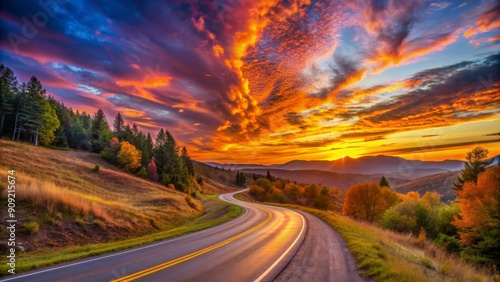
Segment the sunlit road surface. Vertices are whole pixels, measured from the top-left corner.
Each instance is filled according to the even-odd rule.
[[[305,235],[306,222],[303,216],[296,212],[288,209],[243,202],[233,198],[234,192],[218,196],[222,200],[236,204],[245,208],[244,214],[229,222],[206,230],[140,247],[34,271],[3,278],[1,281],[157,281],[215,281],[219,282],[230,281],[270,281],[276,277],[292,258],[297,251]]]

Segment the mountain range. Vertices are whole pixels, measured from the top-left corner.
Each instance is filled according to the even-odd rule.
[[[211,162],[207,165],[228,169],[248,171],[253,170],[261,170],[312,171],[312,170],[345,174],[382,175],[388,177],[404,179],[408,180],[430,175],[461,170],[464,166],[464,162],[456,160],[432,161],[408,160],[400,157],[386,156],[370,156],[355,158],[346,157],[331,161],[313,161],[295,160],[282,164],[267,165],[251,164],[222,164]]]

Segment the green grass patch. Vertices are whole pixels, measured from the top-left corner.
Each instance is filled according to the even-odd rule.
[[[203,215],[185,224],[175,227],[165,228],[161,231],[152,234],[120,241],[116,241],[105,243],[91,244],[56,250],[51,249],[45,249],[27,253],[19,253],[16,259],[16,273],[56,264],[112,252],[143,245],[175,237],[202,230],[219,225],[232,219],[242,214],[243,208],[216,199],[215,196],[207,196],[204,200],[208,202],[210,209]],[[6,274],[8,267],[5,263],[0,266],[0,276]],[[214,214],[219,216],[214,218]]]

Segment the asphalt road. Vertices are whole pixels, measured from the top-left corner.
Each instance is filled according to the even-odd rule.
[[[298,213],[287,209],[243,202],[234,199],[231,194],[220,195],[220,199],[243,206],[246,210],[243,215],[225,224],[192,234],[141,247],[82,260],[7,277],[3,281],[115,281],[215,281],[219,282],[230,281],[272,281],[285,267],[300,247],[306,232],[306,220]]]

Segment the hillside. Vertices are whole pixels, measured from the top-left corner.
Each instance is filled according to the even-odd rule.
[[[203,192],[211,194],[230,192],[234,191],[236,187],[234,185],[236,177],[236,171],[225,170],[217,169],[213,167],[203,163],[198,162],[194,162],[194,168],[198,177],[201,177],[203,184]]]
[[[0,172],[6,180],[7,170],[15,170],[16,186],[16,218],[22,231],[18,235],[18,240],[28,252],[41,247],[62,247],[121,239],[149,233],[182,224],[201,215],[203,211],[202,202],[180,192],[126,173],[102,160],[97,154],[82,152],[54,150],[11,141],[0,140]],[[2,198],[4,203],[6,191],[3,184]],[[100,169],[97,173],[91,170],[98,164]],[[2,213],[2,221],[6,220],[7,213]],[[3,232],[1,238],[6,238]]]
[[[441,196],[441,201],[446,202],[450,202],[456,198],[455,192],[452,188],[454,183],[461,172],[457,171],[455,172],[449,172],[437,174],[429,176],[422,177],[408,182],[398,184],[394,187],[397,192],[405,194],[410,191],[417,191],[420,195],[424,195],[427,192],[434,191],[438,192]]]
[[[379,182],[382,176],[382,175],[351,174],[347,173],[339,173],[316,170],[295,170],[297,171],[274,169],[269,169],[269,171],[273,176],[288,180],[295,181],[300,183],[319,184],[342,189],[347,189],[354,184],[367,181],[372,181]],[[244,169],[243,171],[247,173],[252,173],[266,175],[268,169]],[[406,181],[405,179],[390,177],[386,177],[392,186]]]

